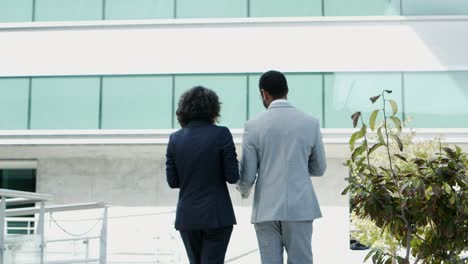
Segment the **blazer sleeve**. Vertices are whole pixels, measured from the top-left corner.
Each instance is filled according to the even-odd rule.
[[[244,199],[248,197],[257,177],[258,167],[258,154],[257,147],[255,143],[255,136],[252,132],[246,123],[244,130],[242,149],[242,158],[240,166],[240,179],[238,184],[240,193]]]
[[[239,176],[239,172],[237,156],[235,147],[232,135],[228,128],[223,128],[223,132],[221,134],[220,143],[223,166],[223,171],[226,182],[233,184],[238,182]]]
[[[174,152],[173,147],[174,149],[174,144],[172,135],[171,134],[167,148],[166,155],[166,176],[168,184],[171,188],[179,188],[180,186],[179,178],[177,172],[175,164],[174,156]]]
[[[310,176],[323,176],[324,173],[327,167],[324,146],[322,136],[320,129],[320,125],[317,125],[316,134],[316,139],[310,155],[309,158],[308,164],[308,168]]]

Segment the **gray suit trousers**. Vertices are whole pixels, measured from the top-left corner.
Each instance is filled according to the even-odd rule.
[[[313,221],[272,221],[268,222],[256,223],[255,226],[260,252],[262,264],[283,264],[283,251],[286,250],[288,259],[287,260],[287,264],[313,264],[312,243]]]

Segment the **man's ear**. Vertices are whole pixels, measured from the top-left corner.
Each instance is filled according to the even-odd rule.
[[[266,101],[268,101],[271,97],[269,93],[263,89],[261,89],[261,94],[262,98]]]

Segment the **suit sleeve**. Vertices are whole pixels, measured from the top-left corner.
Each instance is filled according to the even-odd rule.
[[[177,172],[175,165],[173,149],[173,143],[172,134],[171,136],[167,147],[166,156],[166,176],[168,184],[171,188],[179,188],[180,186],[179,180]]]
[[[258,164],[258,154],[257,147],[255,143],[255,136],[246,123],[244,130],[242,149],[242,158],[240,166],[240,179],[238,185],[243,198],[247,198],[257,178]]]
[[[238,182],[239,176],[239,172],[237,156],[235,147],[232,135],[228,128],[224,128],[221,137],[221,149],[223,165],[224,174],[225,180],[229,183],[233,184]]]
[[[315,143],[310,154],[308,164],[308,168],[310,176],[323,176],[327,166],[325,153],[324,146],[320,129],[320,125],[317,125],[316,134],[316,138]]]

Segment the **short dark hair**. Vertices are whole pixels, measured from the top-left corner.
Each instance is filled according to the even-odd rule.
[[[282,72],[272,70],[262,74],[259,81],[259,88],[264,90],[266,91],[275,99],[281,98],[287,95],[289,90],[288,87],[286,78]]]
[[[220,103],[217,94],[213,91],[207,88],[200,86],[196,86],[183,93],[180,98],[178,104],[178,108],[176,112],[177,118],[180,125],[184,127],[191,121],[195,120],[206,121],[212,124],[214,124],[220,116]]]

